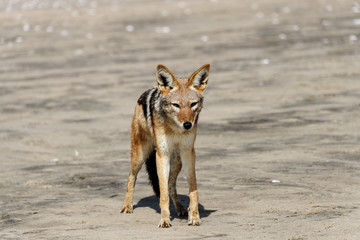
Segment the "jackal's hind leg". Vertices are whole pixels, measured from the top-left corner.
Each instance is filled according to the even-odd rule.
[[[135,144],[133,140],[132,142],[131,157],[131,170],[129,174],[127,186],[127,192],[121,209],[121,213],[132,213],[133,211],[133,203],[132,205],[133,197],[133,193],[138,173],[146,159],[150,156],[149,155],[153,149],[153,148],[150,142],[146,141],[142,141],[141,143]]]
[[[180,202],[177,194],[176,185],[176,181],[179,173],[180,173],[182,166],[182,165],[181,161],[179,157],[175,157],[171,162],[169,180],[169,193],[173,202],[178,216],[185,216],[188,214],[186,210]]]

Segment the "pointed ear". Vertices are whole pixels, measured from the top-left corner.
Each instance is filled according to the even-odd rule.
[[[204,65],[191,75],[188,81],[188,86],[191,86],[201,92],[206,88],[208,81],[209,76],[210,66],[209,64],[206,64]]]
[[[168,94],[172,89],[177,87],[178,85],[176,78],[170,71],[170,70],[163,65],[159,64],[157,67],[156,77],[157,81],[157,86],[160,91],[164,94]]]

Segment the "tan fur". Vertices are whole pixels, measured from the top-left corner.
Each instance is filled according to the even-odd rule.
[[[189,185],[189,194],[188,225],[200,225],[201,222],[198,209],[198,195],[195,170],[195,154],[194,143],[196,138],[197,124],[197,119],[202,107],[202,92],[206,88],[209,69],[209,65],[205,65],[198,70],[188,79],[177,79],[164,65],[158,65],[157,70],[157,86],[161,93],[164,101],[159,101],[155,104],[163,104],[158,108],[166,113],[164,117],[157,111],[153,111],[152,121],[149,127],[149,121],[145,115],[141,103],[136,106],[132,122],[131,151],[131,171],[128,178],[127,191],[121,212],[131,213],[133,211],[132,198],[137,175],[141,167],[155,146],[156,148],[156,165],[160,188],[160,198],[161,218],[159,226],[165,228],[170,227],[169,194],[173,201],[178,215],[185,215],[186,211],[178,199],[176,188],[176,179],[183,165],[186,172]],[[193,123],[191,129],[185,129],[185,122]],[[204,74],[200,76],[199,73]]]

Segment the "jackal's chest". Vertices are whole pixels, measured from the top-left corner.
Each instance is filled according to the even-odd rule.
[[[195,140],[195,133],[193,132],[188,132],[190,133],[171,134],[167,134],[157,135],[155,141],[156,139],[156,144],[158,149],[166,152],[170,152],[175,151],[178,149],[186,149],[193,148]]]

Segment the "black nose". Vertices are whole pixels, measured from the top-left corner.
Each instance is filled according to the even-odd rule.
[[[184,123],[183,126],[186,130],[190,129],[192,127],[192,123],[187,121],[187,122]]]

